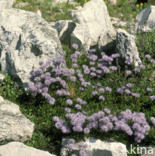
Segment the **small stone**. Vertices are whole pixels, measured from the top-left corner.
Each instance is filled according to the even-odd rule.
[[[24,142],[30,139],[32,136],[34,129],[34,123],[33,123],[29,120],[20,112],[19,107],[19,106],[7,100],[3,99],[4,98],[0,96],[0,142],[3,143],[4,143],[11,140],[15,141],[19,141]]]

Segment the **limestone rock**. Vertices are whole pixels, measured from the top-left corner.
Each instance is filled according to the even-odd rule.
[[[129,33],[122,29],[118,29],[116,36],[116,49],[118,53],[120,53],[123,58],[129,57],[129,61],[135,65],[135,66],[139,66],[137,65],[141,64],[141,59],[140,61],[138,50],[135,42],[135,38],[134,36],[129,34]]]
[[[155,6],[150,6],[146,8],[141,11],[136,17],[136,30],[140,32],[150,32],[154,30],[155,30]]]
[[[125,145],[121,143],[117,142],[107,142],[99,140],[100,139],[88,138],[90,139],[86,139],[82,144],[82,142],[78,143],[75,143],[72,150],[70,152],[65,146],[66,142],[67,144],[68,139],[63,139],[62,143],[63,147],[61,150],[61,156],[68,156],[69,152],[78,154],[78,153],[81,149],[80,147],[85,145],[86,147],[84,149],[86,153],[87,156],[127,156],[127,150]]]
[[[27,146],[22,143],[18,142],[11,142],[7,144],[6,145],[0,146],[0,156],[56,156],[54,155],[49,153],[49,152],[36,149],[32,147]]]
[[[76,26],[71,35],[71,44],[73,43],[77,43],[80,45],[78,46],[85,45],[86,48],[88,48],[91,46],[97,45],[100,35],[103,36],[107,36],[108,31],[112,37],[115,33],[115,31],[111,23],[108,11],[107,12],[107,8],[103,0],[91,0],[86,3],[85,3],[83,7],[77,7],[77,10],[74,10],[70,12],[71,15],[73,20],[76,24]],[[107,42],[104,38],[104,44],[105,44],[109,42],[109,39]]]
[[[12,8],[13,4],[14,4],[15,0],[0,0],[0,10],[5,9],[7,9]]]
[[[51,60],[52,62],[58,58],[58,57],[63,56],[65,55],[63,50],[62,49],[59,38],[58,37],[57,31],[53,28],[42,18],[35,13],[17,9],[6,9],[0,12],[0,45],[1,57],[0,55],[1,66],[2,72],[7,72],[12,75],[19,77],[24,84],[28,82],[29,82],[30,77],[30,73],[33,69],[37,69],[39,66],[39,61],[44,61]]]
[[[12,103],[7,100],[4,100],[0,95],[0,141],[1,143],[5,142],[4,143],[11,140],[15,141],[19,141],[23,142],[29,140],[32,136],[34,129],[34,124],[29,120],[20,112],[19,107],[18,105]]]

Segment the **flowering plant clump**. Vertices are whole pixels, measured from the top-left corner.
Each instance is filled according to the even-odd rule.
[[[63,115],[55,115],[53,119],[56,128],[61,130],[65,134],[72,133],[72,132],[89,134],[94,128],[104,132],[117,131],[122,131],[130,136],[134,136],[136,142],[141,142],[145,137],[150,129],[144,114],[140,112],[146,106],[139,103],[145,100],[151,108],[155,99],[153,93],[154,92],[153,83],[141,83],[137,84],[136,79],[143,77],[143,73],[150,67],[150,65],[154,67],[155,62],[153,58],[146,56],[146,62],[150,62],[149,66],[141,64],[139,67],[135,67],[130,61],[129,57],[126,57],[125,64],[123,67],[119,64],[118,59],[120,58],[120,54],[116,53],[109,56],[102,52],[99,55],[95,49],[91,49],[86,53],[81,53],[78,49],[78,44],[73,44],[75,52],[70,55],[71,63],[71,68],[66,68],[64,59],[60,58],[52,64],[49,60],[47,63],[40,62],[40,68],[37,70],[32,72],[32,80],[29,84],[29,88],[33,96],[40,94],[52,105],[61,105],[64,109]],[[115,114],[111,113],[115,110]],[[128,107],[131,109],[124,109]],[[120,111],[120,109],[124,110],[126,111]]]
[[[55,124],[56,128],[61,129],[62,132],[65,133],[78,132],[91,133],[89,132],[93,129],[100,129],[104,132],[115,131],[122,131],[131,136],[133,135],[135,137],[135,141],[137,142],[141,142],[145,137],[145,136],[150,129],[150,127],[146,120],[144,113],[140,113],[134,112],[133,113],[129,110],[128,110],[121,112],[119,116],[117,116],[113,115],[109,109],[105,108],[104,111],[100,111],[89,116],[84,115],[84,114],[79,112],[77,113],[67,113],[65,118],[70,120],[69,125],[67,125],[67,120],[66,121],[61,119],[58,118],[60,117],[53,117],[53,119],[55,122]]]

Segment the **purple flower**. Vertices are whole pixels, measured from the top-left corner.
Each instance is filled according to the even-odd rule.
[[[118,53],[114,53],[116,54],[112,54],[111,57],[114,58],[120,57],[120,54]]]
[[[127,94],[131,94],[131,91],[129,89],[125,89],[124,92]]]
[[[81,105],[77,104],[75,106],[76,109],[80,110],[82,108]]]
[[[78,66],[78,64],[74,63],[73,66],[75,68],[79,67]]]
[[[140,68],[135,68],[134,71],[135,73],[139,73],[140,72]]]
[[[131,93],[131,95],[138,98],[139,96],[140,98],[140,94],[138,93]]]
[[[91,61],[88,63],[91,65],[95,65],[95,62]]]
[[[85,68],[87,69],[84,69],[84,73],[87,74],[91,73],[90,72],[89,68]]]
[[[99,96],[99,100],[100,100],[104,101],[105,99],[105,97],[103,96]]]
[[[94,96],[98,94],[98,92],[97,91],[93,91],[92,94]]]
[[[67,107],[66,106],[65,111],[68,113],[72,112],[71,111],[71,109]]]
[[[37,91],[37,88],[36,88],[34,83],[33,82],[29,82],[28,85],[29,88],[31,92],[33,92]]]
[[[124,90],[122,88],[118,88],[117,91],[119,94],[123,94]]]
[[[155,59],[151,59],[150,63],[151,62],[153,64],[155,64]]]
[[[45,82],[45,85],[50,86],[50,85],[52,82],[52,80],[48,79],[50,80],[45,80],[44,84]]]
[[[133,84],[132,83],[128,83],[125,85],[129,88],[131,88]]]
[[[48,91],[48,89],[49,88],[46,87],[42,88],[42,91],[45,93],[49,92]]]
[[[70,99],[67,99],[66,102],[68,105],[72,105],[73,103],[74,102]]]
[[[81,87],[80,86],[79,90],[82,91],[85,89]]]
[[[151,100],[155,100],[155,96],[149,96]]]
[[[155,125],[155,117],[152,117],[150,118],[153,125],[154,127]]]
[[[131,75],[133,73],[129,70],[126,70],[125,73],[127,76]]]
[[[104,93],[105,89],[104,91],[104,88],[100,88],[99,91],[100,93]]]
[[[73,45],[72,43],[72,47],[75,49],[78,49],[78,44],[74,43]]]
[[[88,128],[84,128],[84,132],[85,134],[89,134],[90,133],[90,129]]]
[[[49,101],[49,104],[54,105],[55,101],[55,99],[51,97]]]
[[[140,67],[143,71],[145,69],[145,65],[141,64]]]
[[[150,59],[152,57],[148,54],[144,56],[146,57],[144,58]]]
[[[92,72],[89,74],[94,77],[96,76],[96,73]]]
[[[91,67],[90,70],[94,72],[96,71],[96,68],[95,67]]]
[[[43,61],[39,61],[39,64],[40,66],[43,65]]]
[[[113,89],[109,87],[105,87],[105,91],[111,92],[112,90]]]
[[[70,80],[73,82],[76,82],[76,77],[74,76],[70,76]]]
[[[109,114],[111,113],[110,109],[106,108],[105,107],[104,111]]]
[[[116,71],[117,69],[117,67],[115,66],[110,66],[109,69],[113,70],[111,71]]]
[[[152,91],[152,88],[146,88],[147,91],[150,92]]]
[[[107,66],[102,66],[101,68],[105,73],[109,73],[110,72],[109,68],[105,67]]]
[[[59,122],[59,117],[58,116],[54,116],[53,119],[53,121],[57,122],[58,120]]]

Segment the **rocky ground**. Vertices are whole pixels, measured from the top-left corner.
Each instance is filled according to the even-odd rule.
[[[1,56],[0,54],[1,72],[3,73],[0,77],[2,83],[5,78],[4,73],[6,73],[13,77],[17,78],[25,91],[27,91],[29,82],[31,81],[32,71],[38,69],[41,61],[45,62],[49,60],[52,62],[52,66],[54,66],[55,62],[62,57],[66,57],[67,53],[63,48],[64,44],[71,49],[73,44],[77,44],[80,49],[87,51],[93,47],[97,48],[98,52],[104,51],[108,53],[117,52],[123,60],[128,57],[128,61],[132,63],[136,68],[143,64],[136,43],[136,36],[137,32],[141,33],[152,32],[155,30],[155,6],[150,6],[142,10],[136,17],[135,22],[129,21],[122,21],[121,19],[114,17],[110,17],[109,14],[106,3],[102,0],[91,0],[87,2],[83,6],[79,6],[69,11],[71,19],[64,20],[50,21],[47,22],[42,16],[42,12],[40,10],[36,10],[36,12],[25,11],[25,10],[13,8],[13,3],[17,7],[24,7],[29,4],[25,2],[15,3],[14,0],[0,0],[0,48]],[[35,131],[35,124],[22,114],[18,105],[5,99],[0,95],[0,156],[50,156],[55,155],[48,152],[24,145],[25,142],[31,139],[33,134]],[[67,141],[68,141],[65,137],[62,141],[62,146],[59,150],[61,156],[67,156],[69,152],[74,152],[79,154],[79,151],[84,151],[83,148],[88,150],[80,155],[95,156],[127,156],[127,150],[126,145],[115,141],[111,141],[107,142],[99,139],[90,138],[85,140],[82,146],[76,142],[74,148],[69,149]],[[153,71],[150,80],[153,85],[154,78],[154,74]],[[67,1],[72,5],[77,5],[78,3],[71,1]],[[117,5],[117,1],[110,1],[111,5]],[[55,1],[55,6],[61,2]],[[154,116],[154,110],[152,110],[152,116]],[[63,64],[64,67],[68,65]],[[154,156],[155,152],[151,154]]]

